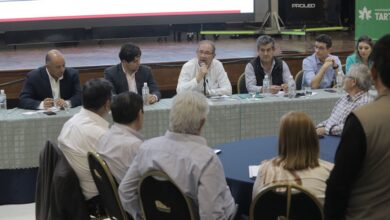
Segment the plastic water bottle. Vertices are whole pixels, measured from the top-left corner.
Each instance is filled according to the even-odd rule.
[[[294,98],[296,94],[296,85],[295,81],[291,75],[290,76],[288,82],[288,97],[290,98]]]
[[[344,75],[342,71],[338,71],[337,73],[336,80],[336,87],[338,92],[341,93],[343,89],[342,90],[343,85]]]
[[[147,83],[148,82],[144,82],[144,84],[142,88],[142,96],[144,105],[149,105],[149,99],[148,101],[149,93],[149,89]]]
[[[268,77],[268,75],[265,75],[265,76],[263,80],[263,88],[262,86],[263,92],[263,96],[265,97],[269,95],[270,91],[270,81]]]
[[[1,90],[0,93],[0,116],[1,118],[5,118],[7,109],[7,98],[4,90]]]

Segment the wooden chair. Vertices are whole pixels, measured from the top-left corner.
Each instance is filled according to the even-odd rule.
[[[108,217],[112,219],[125,220],[131,219],[124,210],[121,204],[118,194],[118,185],[115,180],[109,168],[105,162],[98,153],[94,152],[88,152],[88,161],[91,173],[97,188],[99,192],[101,201],[104,208]]]
[[[245,73],[242,73],[239,78],[237,82],[237,90],[238,94],[248,93],[246,86],[245,77]]]
[[[305,219],[318,220],[324,219],[322,206],[316,197],[300,186],[293,184],[276,184],[263,189],[255,198],[252,202],[249,215],[250,220],[264,219],[285,220]]]
[[[296,88],[296,90],[301,90],[302,88],[303,74],[303,70],[301,70],[296,74],[295,78]]]

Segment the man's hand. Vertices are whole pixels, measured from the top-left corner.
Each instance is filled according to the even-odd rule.
[[[197,72],[196,77],[197,83],[200,83],[201,81],[207,73],[208,72],[208,68],[206,64],[207,63],[202,62],[201,64],[200,62],[200,67],[198,73]]]
[[[45,110],[46,110],[54,106],[54,100],[51,98],[47,98],[43,100],[43,106]]]
[[[270,93],[274,94],[278,93],[281,89],[281,86],[273,85],[271,85],[270,88]]]
[[[325,135],[325,127],[320,127],[316,129],[317,135],[321,136]]]
[[[53,102],[55,102],[55,106],[62,108],[65,108],[67,105],[66,101],[62,99],[57,99]]]
[[[338,65],[334,62],[336,61],[331,57],[327,57],[325,60],[324,64],[323,65],[327,67],[331,67],[330,66],[334,67],[334,65]]]
[[[288,84],[282,84],[281,87],[286,94],[288,91]]]
[[[158,101],[158,98],[154,95],[150,95],[149,94],[148,99],[149,104],[153,104]]]

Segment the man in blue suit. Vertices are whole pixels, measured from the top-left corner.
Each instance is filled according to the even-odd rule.
[[[32,71],[28,73],[25,83],[19,98],[19,107],[26,109],[47,109],[56,106],[63,108],[68,107],[75,107],[81,105],[81,90],[78,71],[72,68],[66,68],[64,57],[60,51],[56,50],[50,50],[46,56],[46,65]]]
[[[125,91],[131,91],[138,94],[142,95],[142,88],[145,82],[146,82],[149,88],[150,94],[148,98],[150,104],[157,102],[161,98],[161,94],[157,85],[154,79],[150,68],[144,65],[140,65],[141,54],[141,50],[138,46],[131,43],[127,43],[122,46],[120,51],[119,56],[121,63],[111,67],[105,69],[104,74],[105,79],[111,82],[113,86],[113,94],[117,94],[121,93]]]

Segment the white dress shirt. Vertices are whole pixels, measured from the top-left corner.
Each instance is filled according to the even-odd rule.
[[[132,73],[130,73],[126,72],[125,67],[124,69],[122,64],[122,69],[126,77],[128,85],[129,91],[133,92],[137,94],[138,94],[136,82],[135,77],[135,75],[137,71],[136,71]]]
[[[55,100],[61,98],[60,89],[60,82],[63,78],[63,76],[62,76],[57,80],[54,79],[49,73],[48,69],[46,67],[46,72],[48,76],[51,88],[52,94],[53,99]],[[42,100],[38,108],[39,109],[44,109],[44,103]],[[70,103],[71,102],[67,101],[68,106],[70,107]]]
[[[236,209],[234,200],[227,185],[222,165],[219,159],[212,149],[208,147],[205,139],[200,136],[175,133],[167,131],[165,135],[145,141],[142,145],[129,170],[126,174],[119,187],[119,196],[125,210],[129,213],[136,219],[141,219],[141,214],[137,189],[141,176],[151,170],[160,170],[166,173],[177,185],[183,193],[193,199],[195,205],[199,206],[199,215],[202,220],[228,219],[232,219]]]
[[[205,77],[206,83],[206,89],[209,95],[232,95],[232,88],[226,72],[221,62],[215,59],[213,59],[211,64]],[[197,91],[203,94],[204,90],[204,80],[202,80],[198,83],[196,79],[196,75],[199,71],[200,67],[197,58],[194,58],[183,65],[180,74],[178,81],[177,89],[177,93],[184,91]]]
[[[96,147],[99,139],[108,131],[109,123],[104,119],[95,113],[83,108],[81,110],[65,123],[58,138],[58,146],[62,151],[78,177],[82,191],[87,201],[93,197],[98,195],[98,192],[90,171],[87,158],[87,153],[90,151],[96,151]]]
[[[133,129],[128,126],[117,123],[114,123],[111,127],[109,131],[101,138],[97,146],[97,150],[102,156],[106,162],[117,182],[120,183],[130,166],[130,165],[138,151],[139,147],[142,143],[142,137],[139,132]]]

